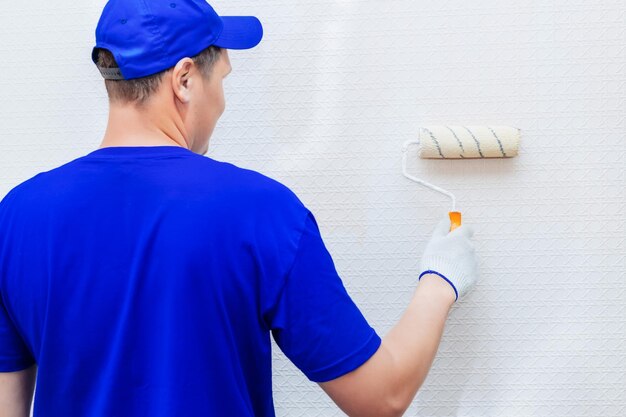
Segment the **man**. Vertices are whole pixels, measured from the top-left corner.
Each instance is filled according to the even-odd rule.
[[[383,339],[371,328],[347,293],[320,236],[314,216],[287,187],[256,172],[204,157],[212,131],[225,106],[222,81],[232,70],[227,49],[249,49],[262,39],[262,26],[256,17],[219,17],[205,0],[110,0],[105,7],[97,28],[92,58],[103,75],[110,100],[109,122],[101,146],[88,154],[17,185],[0,203],[0,417],[28,417],[36,376],[35,417],[274,416],[271,377],[271,335],[284,353],[310,380],[316,382],[350,416],[399,416],[406,410],[427,375],[439,345],[447,315],[454,302],[472,288],[478,275],[470,229],[465,225],[449,233],[450,220],[441,220],[423,254],[419,281],[412,300],[401,320]]]

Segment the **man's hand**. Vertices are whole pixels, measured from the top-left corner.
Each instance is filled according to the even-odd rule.
[[[437,224],[430,240],[425,249],[422,257],[420,278],[426,274],[432,274],[440,277],[451,286],[455,293],[455,301],[469,292],[475,285],[479,277],[478,264],[478,259],[476,255],[474,245],[471,239],[473,235],[473,228],[465,224],[450,232],[450,220],[448,215]]]

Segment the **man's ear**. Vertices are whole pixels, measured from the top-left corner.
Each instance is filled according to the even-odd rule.
[[[175,95],[181,102],[186,103],[190,102],[191,96],[190,89],[194,80],[191,76],[194,65],[193,61],[189,58],[182,58],[172,70],[171,85]]]

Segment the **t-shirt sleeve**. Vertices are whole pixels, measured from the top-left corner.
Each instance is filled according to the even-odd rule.
[[[18,371],[30,367],[35,361],[16,328],[4,304],[2,291],[0,294],[0,372],[9,372]],[[0,201],[0,287],[4,279],[3,275],[5,270],[3,263],[6,253],[4,246],[4,235],[6,231],[6,226],[5,206],[9,198],[9,194]]]
[[[26,346],[8,314],[0,296],[0,372],[11,372],[25,369],[36,363]]]
[[[277,296],[271,320],[269,324],[274,339],[283,352],[311,381],[322,382],[334,379],[359,367],[373,355],[381,344],[381,339],[364,317],[347,292],[335,268],[332,258],[325,246],[313,214],[307,210],[307,214],[297,246],[294,259]]]

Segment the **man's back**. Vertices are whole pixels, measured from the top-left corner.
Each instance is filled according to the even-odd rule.
[[[12,190],[0,204],[0,293],[3,307],[0,312],[0,372],[23,369],[36,361],[38,369],[34,416],[178,416],[199,415],[273,416],[270,331],[285,354],[313,381],[327,381],[358,367],[376,351],[381,340],[365,320],[347,294],[324,247],[312,214],[287,187],[258,173],[206,158],[179,146],[101,148],[56,169],[39,174]]]

